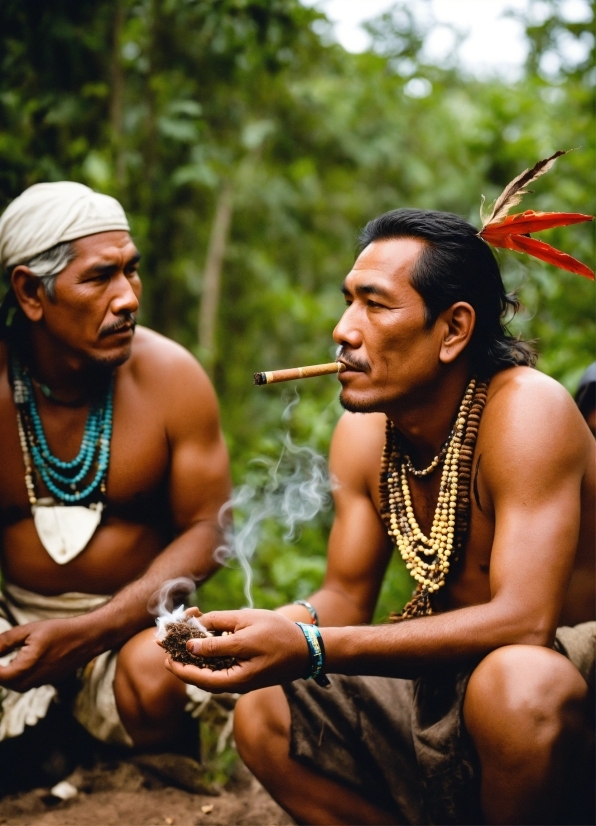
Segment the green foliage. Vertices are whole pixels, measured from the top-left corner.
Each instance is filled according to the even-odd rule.
[[[334,349],[330,333],[343,308],[338,286],[353,263],[358,229],[370,218],[390,208],[406,205],[454,211],[477,225],[481,192],[491,201],[520,170],[560,148],[581,147],[562,159],[523,204],[528,209],[589,212],[594,189],[593,60],[554,60],[570,41],[589,45],[590,23],[568,23],[555,0],[533,5],[525,24],[530,48],[527,69],[518,81],[478,80],[459,68],[455,52],[445,66],[424,64],[420,50],[429,32],[420,27],[405,1],[370,27],[374,47],[356,56],[329,42],[323,16],[293,0],[99,0],[87,4],[68,0],[5,0],[0,6],[0,209],[30,183],[72,178],[119,197],[130,215],[136,242],[143,253],[144,323],[181,342],[198,356],[197,313],[203,293],[203,269],[218,196],[224,185],[232,187],[233,220],[224,259],[215,351],[209,356],[237,484],[244,480],[252,458],[276,454],[288,390],[252,387],[253,371],[329,360]],[[500,255],[508,286],[518,288],[526,309],[514,324],[525,336],[536,339],[541,353],[540,367],[573,390],[583,368],[594,359],[594,285],[514,253]],[[304,532],[296,546],[286,543],[275,525],[266,525],[255,565],[254,602],[265,607],[304,595],[321,582],[329,517],[328,513]],[[300,387],[301,401],[293,414],[293,437],[325,453],[338,413],[336,381],[322,378]],[[230,568],[203,587],[202,604],[208,608],[245,605],[240,573]],[[593,256],[593,229],[583,225],[550,231],[544,239],[588,262]],[[377,616],[384,616],[406,600],[411,582],[395,562],[384,585]]]

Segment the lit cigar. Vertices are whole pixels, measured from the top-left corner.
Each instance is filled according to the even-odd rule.
[[[325,364],[307,366],[280,370],[268,372],[259,372],[254,374],[254,385],[261,385],[287,381],[313,377],[343,372],[346,368],[344,364],[339,362],[334,362]]]

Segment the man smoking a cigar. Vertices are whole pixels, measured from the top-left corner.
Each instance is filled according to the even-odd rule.
[[[0,220],[0,261],[11,282],[2,306],[0,329],[0,499],[2,591],[0,613],[0,755],[6,755],[10,741],[51,714],[67,680],[75,716],[93,736],[107,742],[140,747],[172,747],[188,727],[183,710],[188,700],[182,684],[163,669],[163,654],[156,646],[147,602],[166,580],[182,576],[204,579],[216,568],[211,552],[219,541],[218,512],[230,491],[227,452],[220,431],[216,398],[204,371],[184,349],[147,329],[135,328],[141,290],[139,259],[123,209],[117,201],[74,182],[33,185],[9,205]]]
[[[207,629],[234,634],[189,642],[188,649],[202,655],[236,656],[239,663],[225,673],[167,661],[172,673],[207,690],[247,692],[236,707],[235,736],[242,758],[274,797],[300,824],[454,823],[585,823],[569,809],[568,783],[587,767],[589,683],[593,692],[594,632],[594,439],[569,395],[560,385],[533,369],[532,347],[509,334],[502,320],[517,301],[506,296],[496,260],[475,228],[452,214],[398,209],[371,222],[362,233],[362,250],[343,285],[347,307],[333,334],[346,368],[339,376],[344,414],[335,431],[330,457],[336,512],[323,587],[304,604],[284,607],[277,612],[243,610],[208,613],[201,618]],[[397,545],[419,587],[416,595],[396,623],[368,627],[393,545]],[[308,678],[326,675],[331,683],[327,688]]]

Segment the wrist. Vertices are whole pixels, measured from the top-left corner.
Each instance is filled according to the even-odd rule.
[[[304,676],[304,679],[314,679],[320,686],[325,687],[329,685],[329,681],[324,673],[325,665],[325,646],[322,636],[318,627],[312,624],[297,622],[296,625],[303,631],[309,654],[309,665],[308,670]]]
[[[105,642],[105,636],[102,632],[102,628],[101,623],[92,619],[93,613],[89,614],[84,614],[66,619],[69,630],[69,635],[73,641],[74,648],[79,651],[85,661],[89,661],[113,646]]]
[[[357,645],[359,633],[364,629],[357,626],[335,626],[322,628],[322,636],[324,636],[325,656],[325,668],[328,673],[340,673],[349,674],[358,673],[358,669],[362,666],[361,658],[358,656]]]
[[[76,630],[91,658],[95,657],[107,650],[118,649],[141,629],[129,629],[123,617],[118,621],[114,611],[106,610],[108,604],[93,611],[77,616],[70,621],[76,624]]]

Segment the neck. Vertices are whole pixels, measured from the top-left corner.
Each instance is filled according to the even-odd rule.
[[[32,325],[28,331],[19,349],[23,360],[34,380],[44,387],[43,392],[52,401],[65,404],[84,404],[97,394],[99,385],[103,388],[105,381],[112,371],[100,365],[91,364],[62,343],[51,336],[39,325]]]
[[[434,377],[426,384],[420,387],[405,399],[401,399],[387,415],[390,420],[410,446],[412,458],[421,465],[426,465],[437,455],[449,435],[466,389],[471,377],[471,370],[468,361],[455,364]]]

